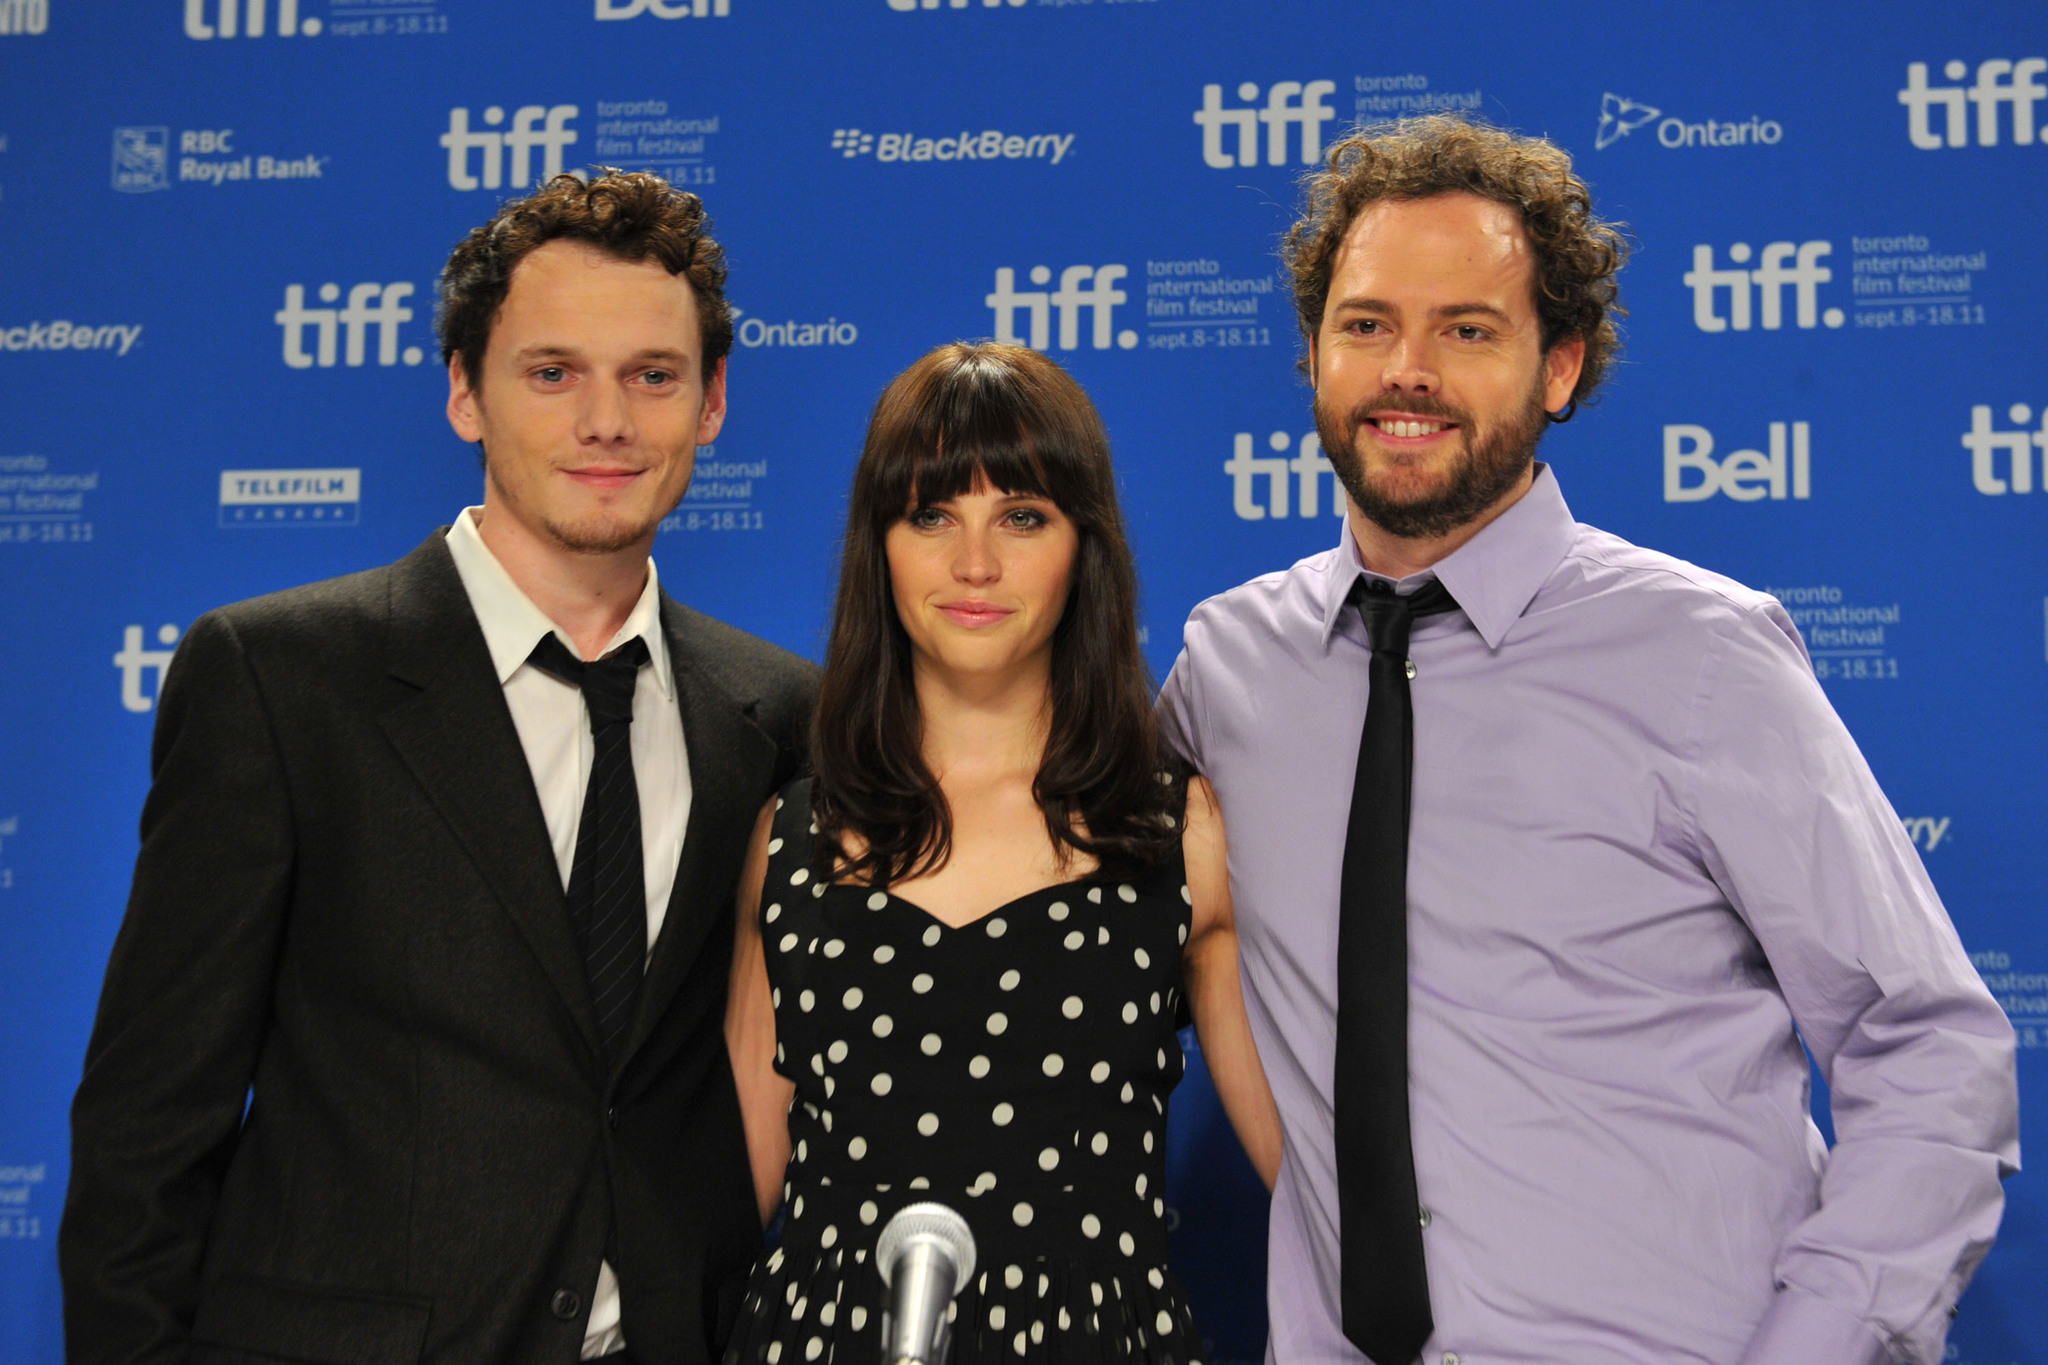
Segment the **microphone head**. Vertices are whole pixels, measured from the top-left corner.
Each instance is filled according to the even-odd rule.
[[[929,1243],[947,1255],[957,1268],[954,1286],[965,1286],[976,1268],[976,1249],[973,1236],[964,1218],[947,1206],[934,1202],[922,1202],[904,1207],[888,1220],[878,1238],[875,1253],[875,1262],[885,1284],[891,1283],[896,1264],[904,1251],[914,1242]]]

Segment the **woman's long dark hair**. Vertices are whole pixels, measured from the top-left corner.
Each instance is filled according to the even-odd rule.
[[[854,478],[834,617],[813,740],[819,873],[885,886],[943,867],[951,852],[952,812],[922,754],[922,719],[913,680],[910,642],[895,607],[884,537],[908,513],[966,494],[981,480],[993,490],[1047,497],[1075,524],[1079,543],[1067,603],[1051,640],[1049,731],[1033,792],[1062,863],[1079,850],[1111,873],[1154,865],[1178,846],[1181,782],[1160,777],[1178,770],[1152,717],[1150,676],[1137,643],[1135,570],[1118,507],[1106,433],[1092,402],[1066,371],[1038,352],[1012,345],[953,343],[930,352],[893,381],[877,403]],[[844,835],[858,835],[860,853],[848,856]]]

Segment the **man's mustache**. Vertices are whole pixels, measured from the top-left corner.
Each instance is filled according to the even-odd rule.
[[[1431,395],[1421,394],[1390,394],[1376,397],[1356,405],[1347,415],[1349,428],[1354,433],[1360,427],[1371,423],[1374,414],[1399,412],[1412,416],[1445,420],[1470,430],[1473,424],[1468,413]]]

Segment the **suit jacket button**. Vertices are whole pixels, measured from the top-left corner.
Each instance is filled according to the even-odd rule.
[[[615,1107],[607,1108],[605,1119],[606,1125],[609,1130],[615,1131],[619,1128],[621,1120],[619,1110]]]
[[[549,1306],[552,1313],[558,1320],[571,1321],[578,1317],[582,1306],[580,1295],[572,1289],[563,1288],[555,1291],[551,1298]]]

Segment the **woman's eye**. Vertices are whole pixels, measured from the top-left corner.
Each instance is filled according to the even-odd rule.
[[[1048,518],[1040,511],[1028,508],[1019,508],[1012,511],[1007,519],[1012,528],[1027,529],[1047,524]]]
[[[905,520],[916,529],[931,529],[941,524],[944,517],[936,509],[927,507],[919,509],[910,514]]]

